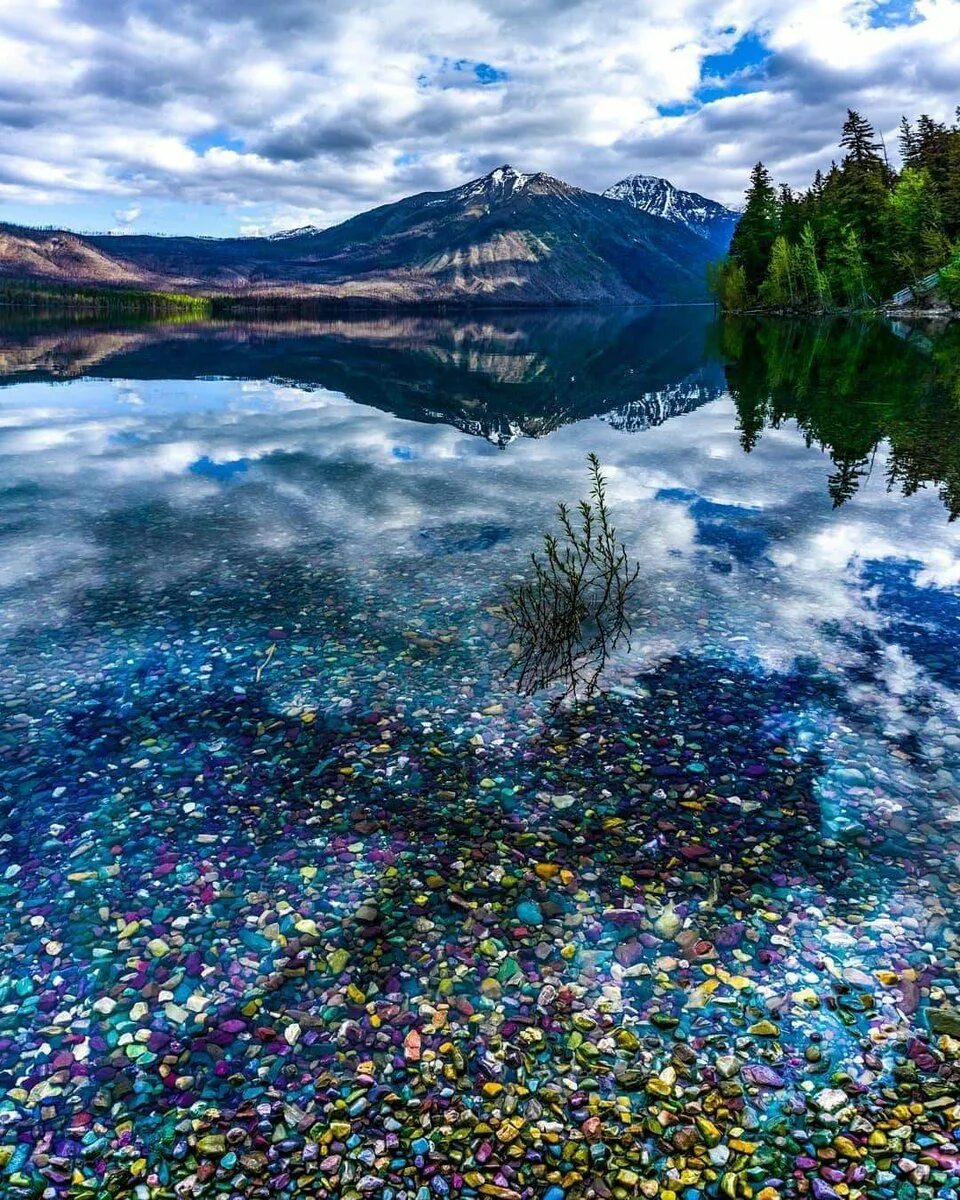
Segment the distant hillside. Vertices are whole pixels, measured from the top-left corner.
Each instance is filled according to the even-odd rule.
[[[129,287],[223,295],[266,303],[287,300],[518,305],[632,304],[700,301],[706,298],[706,266],[718,253],[708,240],[675,221],[563,183],[545,174],[525,175],[505,166],[453,190],[422,194],[369,211],[325,231],[311,227],[268,238],[213,238],[112,235],[87,236],[0,226],[0,277],[37,279],[80,286]]]

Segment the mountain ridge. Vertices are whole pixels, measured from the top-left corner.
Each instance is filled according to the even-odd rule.
[[[362,213],[324,230],[309,225],[268,237],[206,238],[128,234],[80,235],[63,230],[41,231],[0,224],[0,275],[88,286],[147,288],[227,297],[248,302],[320,301],[399,304],[575,305],[698,302],[706,299],[705,266],[716,255],[713,243],[682,225],[613,198],[570,185],[545,173],[524,174],[505,164],[452,190],[421,193]]]
[[[717,201],[707,198],[699,193],[679,188],[665,178],[636,173],[622,179],[603,192],[604,196],[624,202],[639,210],[683,226],[717,247],[720,255],[726,253],[740,214]]]

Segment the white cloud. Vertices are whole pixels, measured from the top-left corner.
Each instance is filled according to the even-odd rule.
[[[141,206],[134,204],[124,209],[116,210],[113,215],[117,221],[124,225],[129,225],[136,221],[142,214],[142,210]]]
[[[799,185],[832,155],[845,107],[862,107],[889,138],[902,112],[951,115],[960,68],[960,0],[916,0],[913,23],[890,28],[877,21],[885,9],[874,0],[681,0],[670,6],[626,6],[611,0],[468,0],[462,4],[425,6],[404,0],[308,5],[301,1],[162,4],[157,0],[71,0],[28,7],[0,0],[0,200],[48,209],[100,196],[111,214],[122,196],[130,209],[157,200],[215,207],[227,232],[333,221],[416,190],[447,187],[505,160],[598,190],[633,170],[651,170],[731,202],[739,199],[750,164],[762,156],[779,176]],[[728,52],[749,34],[773,55],[748,94],[724,96],[698,107],[697,92],[708,55]]]

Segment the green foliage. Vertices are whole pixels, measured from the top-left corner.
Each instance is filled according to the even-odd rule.
[[[949,260],[951,243],[960,238],[960,109],[956,125],[948,126],[923,115],[914,126],[904,118],[899,135],[904,166],[898,176],[889,166],[881,142],[867,119],[850,109],[844,122],[840,142],[842,156],[825,175],[818,171],[808,191],[799,193],[782,184],[778,192],[762,162],[753,169],[743,215],[732,240],[728,260],[712,270],[711,289],[720,306],[731,312],[766,307],[780,310],[826,312],[835,307],[861,310],[878,304],[904,286],[911,286]],[[741,267],[743,288],[735,271],[734,265]]]
[[[504,615],[518,649],[518,691],[528,693],[562,682],[566,697],[595,695],[608,656],[623,642],[629,647],[630,622],[626,614],[626,603],[641,568],[629,559],[624,545],[618,542],[606,500],[606,484],[596,454],[587,455],[591,483],[590,498],[579,501],[576,515],[562,501],[558,506],[559,534],[545,534],[542,555],[530,554],[534,577],[510,588]]]
[[[950,248],[944,229],[938,196],[928,168],[906,166],[887,198],[889,228],[887,241],[895,262],[899,265],[909,283],[914,283],[944,262],[949,256]]]
[[[828,272],[841,305],[849,309],[862,310],[870,307],[871,299],[868,284],[868,270],[859,238],[853,229],[847,228],[843,233],[828,249]]]
[[[765,277],[772,248],[779,230],[779,212],[776,194],[770,174],[762,162],[758,162],[752,172],[744,210],[732,240],[731,255],[743,267],[748,287],[754,292],[758,289]]]
[[[182,319],[200,319],[212,315],[212,301],[207,297],[178,293],[105,288],[97,289],[37,281],[0,279],[0,306],[18,309],[33,309],[54,310],[65,308],[92,315],[120,315],[153,318]]]
[[[829,282],[820,268],[815,237],[812,226],[808,221],[803,228],[795,254],[798,276],[802,290],[804,305],[818,311],[829,310],[832,306]]]
[[[742,265],[731,257],[708,265],[708,287],[717,304],[726,311],[741,311],[748,307],[750,298],[745,272]]]
[[[797,301],[797,283],[795,258],[794,253],[787,239],[781,234],[775,240],[772,247],[767,275],[759,290],[759,296],[763,305],[778,308],[795,308]]]
[[[947,302],[955,308],[960,309],[960,256],[956,260],[940,271],[939,287]]]

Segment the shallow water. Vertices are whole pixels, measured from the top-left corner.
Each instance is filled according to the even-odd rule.
[[[0,1141],[5,1196],[212,1196],[665,1196],[955,1196],[960,1150],[960,1001],[957,976],[960,849],[960,391],[959,335],[876,325],[718,325],[695,309],[243,326],[104,327],[36,322],[0,327]],[[514,656],[498,608],[553,521],[556,503],[584,494],[588,451],[600,455],[619,532],[643,568],[631,605],[632,644],[608,664],[603,698],[573,707],[514,692]]]

